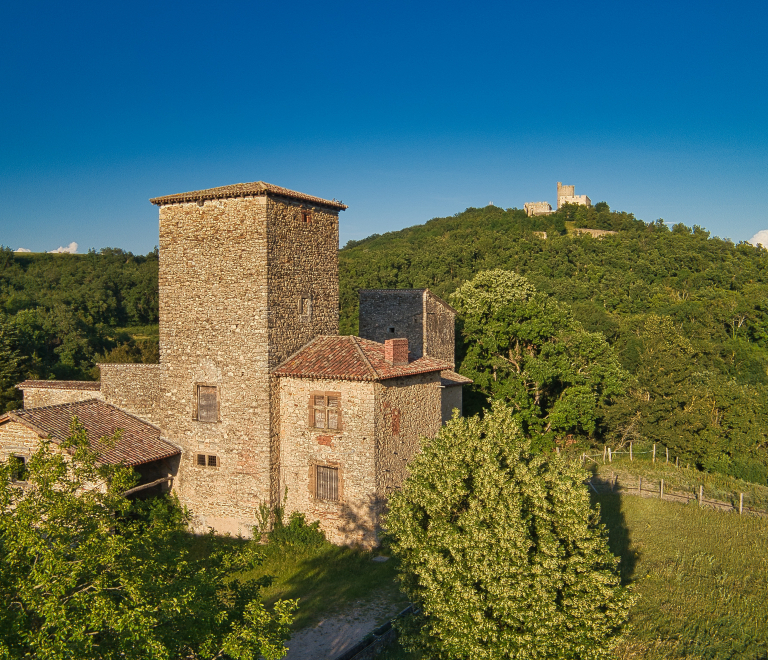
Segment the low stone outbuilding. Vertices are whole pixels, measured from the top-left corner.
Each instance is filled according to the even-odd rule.
[[[49,439],[56,445],[61,446],[70,436],[72,420],[76,417],[85,430],[91,447],[97,453],[99,462],[106,464],[120,464],[133,467],[140,475],[142,483],[147,483],[174,473],[178,462],[179,449],[160,438],[160,429],[96,398],[74,402],[12,411],[0,416],[0,459],[7,460],[11,455],[26,463],[39,446],[41,439]],[[120,434],[116,444],[106,443],[103,439],[113,436],[118,430]]]

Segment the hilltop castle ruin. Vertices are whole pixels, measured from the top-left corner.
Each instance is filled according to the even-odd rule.
[[[585,206],[591,206],[591,200],[585,195],[575,195],[575,185],[564,185],[560,182],[557,182],[557,203],[556,210],[560,209],[562,205],[567,203]],[[555,212],[548,202],[528,202],[524,204],[524,209],[529,217],[536,216],[547,215]]]

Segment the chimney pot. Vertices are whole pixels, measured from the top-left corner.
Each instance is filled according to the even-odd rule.
[[[409,355],[408,342],[408,338],[398,338],[385,340],[385,361],[392,366],[404,366],[409,363],[408,356]]]

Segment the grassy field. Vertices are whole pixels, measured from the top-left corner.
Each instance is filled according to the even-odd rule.
[[[763,660],[768,658],[768,523],[765,519],[718,512],[688,505],[630,496],[594,496],[600,505],[603,519],[609,530],[611,549],[622,558],[622,576],[625,583],[632,585],[638,598],[631,613],[628,630],[616,649],[615,656],[622,660],[659,660],[663,658],[700,658],[706,660]],[[414,656],[395,646],[381,660],[416,660]]]

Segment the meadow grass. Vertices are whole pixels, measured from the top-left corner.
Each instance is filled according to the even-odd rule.
[[[768,520],[714,511],[692,504],[681,504],[631,496],[594,495],[595,502],[600,505],[602,519],[608,530],[611,549],[621,558],[622,580],[630,586],[637,598],[630,614],[629,624],[613,655],[622,660],[660,660],[664,658],[699,658],[707,660],[764,660],[768,655]],[[381,656],[381,660],[416,660],[417,656],[407,653],[395,643]]]

